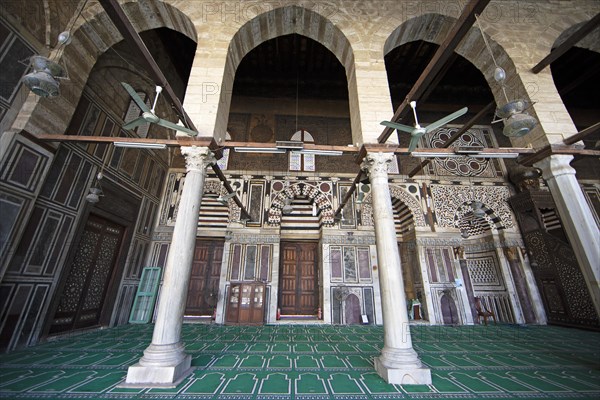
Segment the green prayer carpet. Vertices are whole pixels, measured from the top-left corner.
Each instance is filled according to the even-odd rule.
[[[432,371],[433,385],[389,385],[373,371],[373,358],[378,355],[383,343],[383,328],[378,326],[293,325],[229,326],[201,324],[184,324],[182,334],[187,352],[192,355],[194,372],[174,389],[135,389],[119,387],[126,375],[128,366],[137,362],[151,339],[153,325],[129,325],[61,338],[47,343],[0,356],[0,398],[15,399],[300,399],[308,400],[342,399],[600,399],[600,333],[560,327],[503,325],[450,327],[446,326],[411,326],[413,345],[423,361]]]

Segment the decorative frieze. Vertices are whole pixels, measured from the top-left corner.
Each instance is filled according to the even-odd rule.
[[[321,240],[321,244],[346,245],[350,244],[365,245],[375,245],[375,236],[350,235],[350,231],[348,235],[341,235],[329,236],[331,235],[324,236]]]

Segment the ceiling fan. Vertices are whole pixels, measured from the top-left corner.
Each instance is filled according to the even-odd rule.
[[[164,119],[159,118],[155,113],[155,109],[158,98],[162,90],[162,86],[156,86],[156,95],[152,109],[149,109],[145,103],[131,86],[125,82],[121,82],[122,85],[127,91],[136,104],[142,111],[142,115],[138,118],[123,125],[123,128],[129,130],[146,123],[154,123],[167,128],[177,130],[186,133],[191,136],[197,136],[198,132],[191,130],[187,128]]]
[[[413,110],[415,123],[414,127],[393,122],[387,121],[382,121],[381,124],[388,127],[409,133],[411,134],[411,138],[408,151],[412,153],[415,149],[419,139],[424,135],[433,131],[463,115],[468,111],[467,106],[425,127],[421,127],[419,124],[416,111],[416,101],[411,101],[409,104]]]

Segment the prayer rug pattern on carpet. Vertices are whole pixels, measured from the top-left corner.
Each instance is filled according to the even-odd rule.
[[[432,371],[433,385],[388,385],[373,370],[373,358],[379,354],[383,343],[383,328],[378,326],[293,325],[229,326],[184,323],[182,337],[187,353],[192,355],[193,373],[174,389],[135,389],[119,387],[126,375],[128,366],[136,363],[151,340],[153,325],[129,325],[75,335],[0,356],[0,398],[23,399],[293,399],[311,400],[332,399],[394,399],[398,398],[429,399],[600,399],[600,333],[552,326],[411,326],[413,344],[421,359]]]

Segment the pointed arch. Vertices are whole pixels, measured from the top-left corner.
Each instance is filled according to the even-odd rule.
[[[332,204],[327,195],[326,195],[315,186],[308,183],[295,183],[280,191],[274,198],[271,203],[268,213],[268,224],[272,226],[281,226],[282,210],[288,199],[293,199],[298,196],[307,196],[316,206],[318,211],[320,226],[332,227],[334,223],[334,209]]]
[[[393,49],[406,43],[419,40],[440,45],[452,28],[456,21],[453,17],[432,13],[418,16],[408,20],[396,28],[389,36],[385,42],[383,51],[384,55],[389,53]],[[453,52],[463,57],[479,70],[485,79],[490,90],[494,97],[496,104],[501,105],[507,103],[501,86],[493,79],[495,66],[487,49],[480,30],[477,26],[473,26]],[[530,92],[518,72],[515,64],[498,39],[498,34],[493,38],[483,31],[497,62],[506,72],[507,79],[504,86],[509,88],[509,98],[528,98]],[[531,107],[528,111],[536,118],[535,107]],[[506,43],[512,42],[510,38],[500,37]],[[511,138],[512,143],[517,143],[523,139]]]
[[[221,86],[228,90],[221,90],[217,104],[206,105],[217,109],[214,131],[217,142],[226,130],[235,72],[245,55],[262,43],[280,36],[295,34],[307,37],[321,44],[333,53],[345,69],[347,80],[353,142],[357,142],[361,135],[360,116],[357,108],[358,97],[355,73],[354,55],[350,42],[340,29],[327,18],[317,12],[298,6],[294,5],[281,7],[258,15],[240,27],[231,40],[228,50],[224,68],[225,72]]]
[[[434,208],[436,211],[437,223],[439,227],[459,228],[466,215],[471,212],[471,205],[474,200],[480,201],[483,205],[485,212],[484,220],[492,227],[499,229],[510,229],[515,228],[514,216],[507,201],[510,196],[510,189],[505,186],[480,186],[430,185]]]
[[[427,226],[421,206],[418,200],[405,189],[399,186],[391,185],[389,188],[392,199],[393,206],[397,206],[398,203],[401,203],[410,210],[415,227],[423,227]],[[371,194],[369,194],[365,197],[361,211],[361,218],[364,225],[373,225],[373,220],[372,201]]]
[[[71,32],[73,38],[70,44],[66,47],[58,60],[69,72],[69,83],[61,86],[61,95],[51,99],[39,98],[31,94],[22,109],[29,111],[16,121],[12,129],[25,130],[32,134],[52,132],[58,134],[64,133],[67,129],[70,118],[48,118],[48,115],[73,115],[78,104],[91,71],[99,57],[123,39],[112,23],[101,5],[92,4],[84,10],[86,17],[78,19]],[[129,1],[122,4],[122,8],[138,32],[160,28],[168,28],[180,33],[197,43],[197,34],[194,24],[188,16],[174,6],[158,0],[148,0],[143,2]]]

